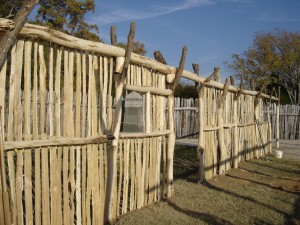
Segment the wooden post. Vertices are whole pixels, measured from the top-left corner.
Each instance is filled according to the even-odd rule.
[[[280,111],[279,113],[280,109],[280,88],[282,87],[279,87],[278,92],[278,101],[276,105],[276,148],[279,148],[279,137],[280,139],[279,134],[280,134],[279,129],[279,117]]]
[[[238,167],[238,153],[239,155],[238,140],[239,136],[238,131],[238,111],[237,106],[238,100],[241,94],[242,94],[243,88],[243,80],[241,80],[240,87],[239,91],[234,98],[233,105],[233,114],[234,132],[233,136],[234,140],[234,146],[233,163],[233,168],[237,169]],[[234,83],[234,80],[233,81]]]
[[[205,86],[204,85],[200,85],[198,92],[198,98],[199,118],[199,134],[197,152],[198,152],[199,168],[199,181],[200,183],[204,183],[205,181],[205,157],[204,138],[204,95],[204,90]]]
[[[267,111],[268,127],[268,141],[269,149],[269,153],[272,153],[272,131],[271,120],[270,111],[271,99],[274,92],[275,91],[275,87],[274,86],[270,95],[269,101],[267,103]]]
[[[117,46],[117,42],[116,27],[115,26],[111,26],[110,34],[111,40],[111,45],[116,46]]]
[[[151,113],[151,107],[150,109],[151,103],[151,97],[150,92],[148,92],[144,95],[146,96],[145,99],[146,103],[145,108],[145,131],[146,133],[150,133],[151,131],[151,123],[150,119]]]
[[[109,156],[109,163],[106,193],[106,221],[112,221],[113,213],[113,199],[114,195],[113,188],[115,186],[117,167],[117,154],[119,138],[120,129],[121,125],[122,103],[122,95],[124,83],[127,73],[128,68],[130,61],[131,51],[134,38],[135,30],[135,23],[132,22],[130,26],[130,31],[128,36],[128,40],[125,55],[125,60],[117,58],[116,62],[120,64],[116,64],[116,70],[114,74],[115,80],[115,89],[116,87],[115,98],[116,103],[115,112],[115,117],[113,131],[114,141],[113,139],[112,144],[110,147]]]
[[[200,69],[199,64],[197,64],[193,63],[192,66],[195,74],[199,76],[200,74],[200,70],[199,72]],[[198,82],[195,82],[195,85],[196,87],[200,85],[199,84]]]
[[[219,128],[217,132],[218,138],[218,142],[220,150],[220,154],[219,173],[221,175],[225,174],[225,170],[226,152],[226,147],[224,141],[224,129],[223,124],[224,126],[223,115],[223,107],[226,97],[228,91],[229,83],[229,79],[227,78],[225,83],[223,92],[221,96],[219,96],[217,104],[217,125]]]
[[[169,97],[168,95],[168,115],[169,129],[171,132],[172,133],[168,134],[168,142],[167,161],[167,196],[168,198],[172,196],[173,194],[173,160],[174,154],[175,140],[174,121],[174,95],[170,95]]]
[[[176,71],[174,81],[168,87],[172,90],[173,94],[169,95],[168,98],[168,117],[169,129],[171,132],[168,136],[168,143],[167,162],[167,197],[171,197],[172,196],[174,191],[173,184],[173,162],[174,152],[175,140],[174,119],[174,91],[177,85],[184,68],[185,60],[186,58],[187,48],[185,45],[182,50],[182,53],[180,61],[179,66]]]
[[[260,126],[260,116],[259,107],[261,96],[261,95],[264,91],[266,88],[266,82],[264,82],[261,88],[255,97],[254,102],[254,121],[255,125],[254,132],[255,135],[254,144],[255,142],[254,158],[258,158],[262,155],[260,154],[262,153],[258,154],[258,141],[260,138],[261,142],[261,148],[265,149],[264,147],[264,143],[263,143],[260,131],[258,126]],[[264,150],[264,157],[266,157],[265,152]]]
[[[6,171],[4,159],[4,142],[2,128],[2,118],[1,114],[2,106],[0,106],[0,173],[2,189],[1,197],[0,195],[3,205],[3,213],[5,224],[5,225],[9,225],[11,224],[11,220],[10,205],[9,197],[7,189],[6,178]]]
[[[167,65],[167,63],[162,54],[160,51],[156,51],[153,53],[154,55],[155,60],[165,65]]]

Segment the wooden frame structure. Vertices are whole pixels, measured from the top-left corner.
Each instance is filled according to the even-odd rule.
[[[134,35],[134,23],[129,34],[127,50],[113,46],[79,39],[48,28],[30,24],[26,24],[21,31],[17,43],[12,49],[5,65],[0,72],[0,104],[3,108],[1,116],[2,124],[0,128],[2,141],[0,146],[1,170],[1,189],[0,216],[5,215],[5,224],[70,224],[101,224],[129,211],[140,208],[173,194],[173,160],[175,139],[174,128],[174,90],[181,75],[204,86],[199,93],[200,118],[205,120],[200,122],[201,136],[198,143],[202,153],[200,166],[205,172],[200,173],[203,180],[212,176],[216,170],[207,170],[204,166],[209,160],[209,141],[215,138],[215,131],[228,138],[231,136],[224,131],[229,122],[227,118],[222,122],[219,115],[217,127],[210,127],[213,131],[203,135],[204,125],[212,122],[202,115],[210,110],[207,99],[218,105],[219,109],[226,107],[238,92],[242,92],[244,98],[254,99],[258,92],[242,90],[234,86],[203,78],[183,69],[186,52],[184,47],[178,68],[167,66],[152,59],[129,52],[130,44]],[[137,92],[142,96],[144,106],[145,130],[141,133],[120,133],[120,123],[122,94],[124,90]],[[0,29],[9,29],[8,20],[0,19]],[[226,143],[219,138],[222,153],[226,147]],[[261,93],[259,98],[278,99]],[[224,154],[221,159],[226,160],[228,156]],[[224,163],[224,171],[230,167]],[[229,127],[237,127],[236,122]],[[236,132],[233,138],[238,138]]]

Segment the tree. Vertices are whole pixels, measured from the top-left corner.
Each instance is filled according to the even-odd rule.
[[[24,1],[22,6],[16,15],[13,20],[14,29],[12,30],[8,30],[3,34],[1,39],[0,42],[0,70],[1,70],[7,58],[7,54],[10,48],[16,43],[18,34],[24,25],[28,16],[32,10],[38,2],[38,0],[27,0],[25,1]]]
[[[147,52],[146,48],[145,50],[145,46],[142,42],[136,41],[134,39],[132,47],[132,52],[133,52],[140,55],[145,55]],[[125,49],[126,48],[126,44],[124,43],[118,43],[118,46]]]
[[[0,0],[0,6],[1,4],[0,13],[0,18],[3,18],[10,19],[14,18],[16,14],[20,9],[24,1],[22,0]]]
[[[39,3],[38,15],[36,16],[36,20],[37,24],[43,25],[63,32],[71,35],[77,37],[94,41],[101,41],[98,35],[93,32],[98,32],[98,28],[97,25],[87,23],[84,18],[87,12],[94,12],[95,8],[95,4],[94,0],[87,0],[83,1],[73,0],[63,0],[59,1],[55,0],[40,0]]]
[[[289,97],[290,103],[300,105],[300,32],[290,32],[282,30],[275,30],[277,31],[265,33],[266,32],[257,33],[254,39],[253,44],[250,48],[241,55],[235,54],[232,55],[232,63],[227,65],[235,72],[236,78],[243,78],[249,82],[249,78],[253,78],[259,84],[267,81],[268,87],[279,86],[283,87]]]
[[[186,98],[186,99],[191,98],[196,99],[198,98],[198,94],[197,87],[194,86],[196,85],[192,85],[179,83],[178,84],[175,90],[174,95],[175,97]]]

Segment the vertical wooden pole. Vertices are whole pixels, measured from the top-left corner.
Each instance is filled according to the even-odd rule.
[[[242,94],[243,88],[243,80],[241,80],[239,92],[237,94],[234,98],[233,103],[233,114],[234,132],[233,136],[234,140],[234,147],[233,164],[233,168],[237,169],[238,168],[239,156],[239,150],[238,145],[239,147],[239,143],[238,122],[238,100],[241,94]]]
[[[271,99],[273,92],[272,90],[272,93],[271,93],[269,101],[267,101],[267,114],[268,130],[268,134],[267,143],[269,147],[269,153],[272,153],[272,129],[271,124],[270,109]]]
[[[279,121],[280,105],[280,88],[279,86],[278,93],[278,101],[276,105],[276,148],[279,148],[279,137],[280,139],[279,134]]]
[[[31,140],[31,87],[31,65],[32,43],[31,41],[25,41],[24,75],[24,132],[25,140]],[[33,224],[33,206],[32,202],[33,198],[32,193],[32,153],[30,150],[25,152],[24,167],[24,176],[25,174],[24,180],[25,198],[26,220],[26,224]]]
[[[204,85],[201,85],[198,91],[198,99],[199,119],[199,132],[198,145],[197,152],[198,150],[199,169],[199,181],[200,183],[204,183],[205,181],[205,157],[204,138],[204,92]]]
[[[235,98],[233,102],[233,122],[234,126],[233,130],[234,146],[233,163],[233,168],[238,168],[238,124],[237,107],[238,99]]]
[[[2,189],[2,192],[0,197],[2,197],[3,209],[3,213],[5,224],[5,225],[9,225],[11,224],[11,220],[10,205],[9,197],[7,189],[6,178],[6,172],[4,158],[4,142],[2,128],[2,115],[1,117],[2,106],[0,106],[0,173]]]
[[[172,133],[168,134],[168,142],[167,161],[167,197],[171,197],[173,194],[173,160],[174,152],[175,140],[174,121],[174,95],[169,95],[168,98],[168,117],[169,129],[171,132]]]
[[[219,173],[220,175],[225,174],[226,154],[225,138],[224,129],[223,124],[224,126],[223,113],[223,107],[226,97],[228,91],[229,83],[229,79],[227,78],[225,83],[223,92],[221,96],[219,96],[217,104],[217,123],[218,127],[220,127],[217,132],[218,138],[218,142],[220,150],[220,156],[219,169]]]
[[[151,107],[150,109],[151,103],[151,97],[150,92],[148,92],[144,95],[146,95],[145,100],[146,100],[145,111],[146,111],[145,114],[145,131],[146,133],[150,133],[151,129],[151,119],[150,121],[151,113]]]

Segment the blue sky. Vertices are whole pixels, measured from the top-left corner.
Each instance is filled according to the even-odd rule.
[[[147,1],[137,0],[95,0],[96,6],[95,14],[89,14],[86,18],[89,22],[97,24],[99,28],[99,33],[106,43],[110,43],[109,33],[111,24],[117,26],[118,41],[126,42],[127,36],[131,20],[136,22],[136,34],[135,39],[144,43],[145,47],[148,52],[146,56],[153,58],[153,53],[156,49],[161,51],[169,65],[177,66],[181,55],[181,49],[185,44],[188,48],[186,64],[186,69],[192,71],[191,63],[198,63],[200,66],[200,74],[203,76],[208,76],[216,65],[220,67],[222,80],[230,74],[223,61],[230,61],[233,53],[241,53],[251,46],[255,33],[263,31],[272,31],[277,28],[284,29],[290,31],[300,31],[300,0],[171,0],[166,0],[162,1],[156,0]]]

